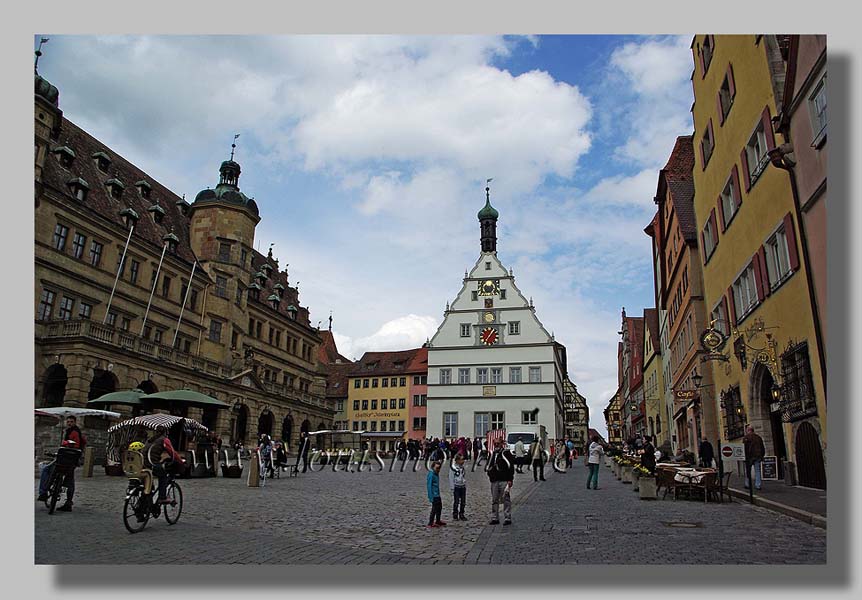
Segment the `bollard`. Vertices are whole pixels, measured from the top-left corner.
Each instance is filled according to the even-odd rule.
[[[94,460],[94,455],[93,448],[88,446],[84,448],[83,465],[83,476],[88,478],[93,476]]]
[[[248,487],[260,487],[260,470],[259,461],[255,460],[249,460],[249,468],[248,481],[247,483]]]

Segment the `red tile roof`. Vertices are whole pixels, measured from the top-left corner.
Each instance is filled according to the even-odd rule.
[[[647,329],[649,330],[652,346],[656,354],[660,354],[659,328],[658,313],[657,309],[653,308],[646,308],[644,311],[644,319]]]
[[[404,373],[408,373],[408,366],[411,362],[420,348],[400,351],[374,352],[367,352],[354,364],[354,368],[348,375],[355,376],[394,375]]]
[[[331,363],[321,365],[327,374],[326,391],[326,398],[331,399],[348,398],[348,375],[355,367],[354,363],[348,362],[339,364]]]
[[[694,196],[695,192],[692,171],[694,164],[694,153],[692,141],[692,136],[679,136],[667,163],[661,173],[671,197],[681,230],[686,241],[697,241],[697,226],[694,209]]]
[[[318,349],[318,360],[322,363],[326,364],[343,363],[348,363],[353,364],[350,360],[339,353],[332,332],[328,330],[321,330],[319,334],[321,338],[322,342]]]
[[[423,346],[417,350],[413,358],[407,368],[407,373],[427,373],[428,369],[428,348]]]

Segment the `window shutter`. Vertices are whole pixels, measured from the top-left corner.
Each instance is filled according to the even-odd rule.
[[[723,125],[724,121],[724,116],[723,109],[721,101],[721,92],[719,91],[716,98],[717,102],[717,106],[718,118],[720,125]]]
[[[708,123],[708,126],[709,136],[712,143],[713,153],[716,145],[716,140],[714,134],[712,120],[711,118]]]
[[[716,210],[717,210],[721,227],[721,232],[724,233],[726,228],[725,218],[722,205],[722,199],[720,194],[717,200]]]
[[[752,263],[754,268],[755,280],[755,285],[758,299],[761,303],[765,297],[762,274],[762,267],[759,258],[759,254],[755,254],[752,260]]]
[[[767,146],[767,150],[772,150],[775,146],[775,141],[773,129],[768,106],[766,106],[762,114],[762,120]]]
[[[735,163],[732,169],[732,174],[733,186],[736,192],[737,196],[735,199],[737,204],[737,211],[743,202],[742,197],[742,190],[740,186],[739,178],[738,169]]]
[[[700,252],[701,254],[702,258],[702,262],[705,266],[707,259],[705,244],[705,239],[703,231],[702,230],[700,236],[701,242]]]
[[[743,174],[744,183],[746,192],[750,191],[750,174],[747,159],[747,152],[744,146],[740,155]]]
[[[728,64],[727,75],[730,95],[731,99],[735,97],[735,83],[733,75],[733,71],[732,64]]]
[[[723,295],[722,299],[723,309],[723,314],[729,322],[730,320],[730,314],[728,310],[728,300],[726,295]],[[731,323],[726,323],[728,332],[727,330],[728,336],[730,333],[730,327]]]
[[[789,212],[784,219],[784,225],[788,248],[790,267],[792,271],[797,271],[800,267],[796,244],[796,237],[791,214]]]
[[[712,209],[709,219],[711,223],[711,228],[715,235],[714,246],[717,246],[719,241],[717,225],[715,211],[715,209]]]
[[[699,148],[700,158],[702,167],[705,171],[706,164],[704,150],[704,138],[702,137],[700,141]]]
[[[763,282],[764,292],[765,297],[771,295],[771,288],[770,284],[765,252],[765,248],[762,244],[758,251],[758,256],[761,266],[761,274]]]
[[[736,326],[737,321],[734,298],[732,287],[732,284],[727,291],[727,300],[729,307],[729,318],[732,326]]]

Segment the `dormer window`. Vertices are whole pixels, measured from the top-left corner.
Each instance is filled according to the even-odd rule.
[[[138,213],[128,206],[119,213],[122,218],[124,223],[127,228],[132,227],[136,224],[139,219]]]
[[[164,209],[157,203],[152,205],[147,209],[150,213],[155,223],[160,224],[163,220],[166,213]]]
[[[248,287],[249,299],[259,300],[259,293],[262,287],[256,282],[252,282]]]
[[[171,232],[162,237],[164,243],[165,241],[168,245],[168,251],[175,254],[178,246],[179,238],[172,232]]]
[[[151,185],[145,180],[140,180],[134,184],[137,188],[142,198],[147,199],[151,198]]]
[[[273,288],[280,299],[283,298],[284,292],[284,287],[281,283],[276,283],[273,287]]]
[[[175,202],[175,206],[179,207],[181,213],[185,216],[187,216],[190,206],[190,204],[183,199],[182,199]]]
[[[296,318],[298,311],[297,307],[291,304],[287,308],[288,315],[291,320],[296,320]]]
[[[51,151],[56,154],[58,159],[60,163],[63,167],[67,168],[71,167],[76,156],[73,150],[67,146],[62,146],[55,148]]]
[[[267,276],[262,270],[255,273],[255,278],[260,281],[261,284],[265,283],[267,278]]]
[[[96,161],[97,166],[102,172],[107,173],[111,163],[111,159],[105,152],[100,151],[93,154],[92,156]]]
[[[267,298],[270,303],[273,309],[278,310],[280,299],[278,295],[276,294],[272,294]]]
[[[75,199],[81,202],[85,201],[86,199],[89,186],[86,181],[80,178],[75,178],[67,182]]]
[[[116,199],[120,199],[122,195],[123,191],[125,187],[122,182],[115,178],[110,178],[105,184],[112,198]]]

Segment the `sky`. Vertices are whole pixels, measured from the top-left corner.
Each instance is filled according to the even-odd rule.
[[[329,313],[340,353],[357,360],[364,352],[418,347],[433,335],[462,284],[463,274],[480,255],[478,211],[484,204],[486,179],[491,178],[491,202],[499,212],[497,257],[513,270],[519,289],[533,299],[539,319],[567,348],[569,376],[590,405],[592,427],[606,434],[602,411],[617,387],[617,346],[621,307],[634,317],[654,303],[650,242],[643,230],[654,214],[657,179],[678,135],[691,134],[691,35],[675,36],[420,36],[306,35],[284,36],[63,36],[43,33],[48,38],[38,72],[59,88],[63,115],[190,202],[199,191],[217,184],[219,163],[228,157],[234,134],[239,133],[235,158],[242,166],[239,188],[258,203],[262,220],[256,230],[256,245],[264,254],[270,246],[310,311],[312,325],[328,326]]]

